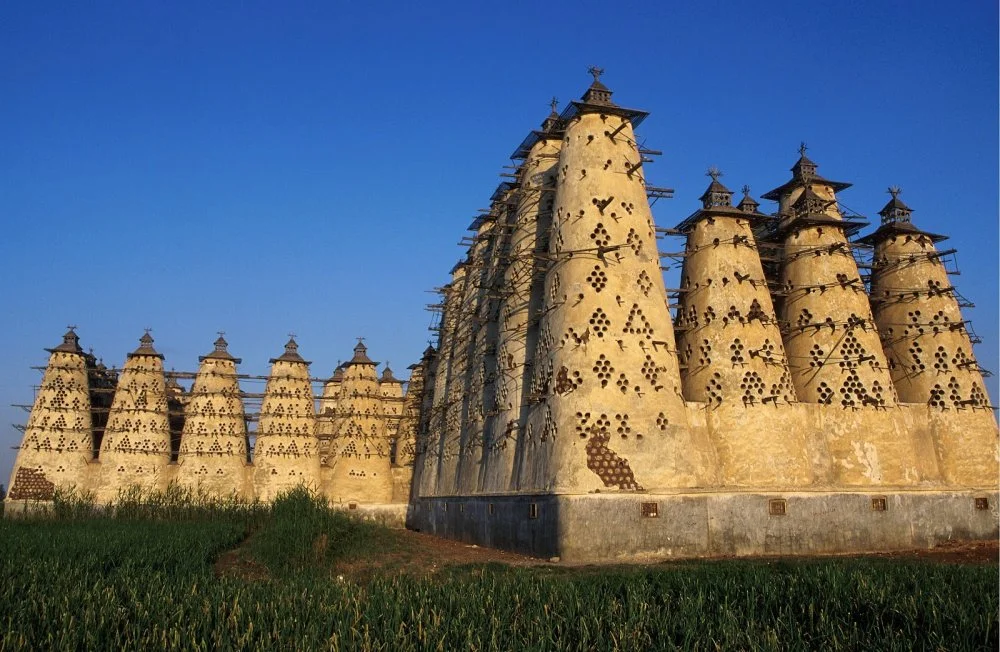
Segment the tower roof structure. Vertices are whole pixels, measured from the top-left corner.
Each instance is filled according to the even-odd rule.
[[[140,346],[134,351],[128,355],[129,358],[137,356],[151,356],[163,359],[163,355],[156,351],[153,345],[154,340],[147,329],[143,336],[140,339]]]
[[[765,199],[776,201],[793,189],[813,183],[829,186],[836,192],[849,188],[853,184],[845,182],[833,181],[820,176],[817,172],[818,165],[805,155],[807,148],[803,142],[799,149],[800,157],[791,168],[792,179],[761,196]]]
[[[582,113],[600,113],[620,116],[630,121],[633,127],[637,127],[649,114],[649,112],[621,107],[614,103],[611,98],[613,92],[599,80],[604,71],[601,67],[592,66],[587,70],[595,78],[579,101],[571,101],[560,116],[560,120],[565,123]]]
[[[79,344],[79,338],[75,332],[75,326],[68,326],[68,330],[63,337],[63,342],[54,348],[46,349],[49,353],[60,352],[79,354],[83,354],[83,351]]]
[[[680,231],[685,232],[690,231],[699,220],[714,216],[730,216],[744,218],[755,215],[765,217],[756,212],[756,203],[750,214],[743,208],[744,205],[742,201],[739,209],[731,204],[733,192],[718,180],[723,174],[717,167],[713,166],[705,174],[711,178],[711,182],[699,199],[702,203],[702,208],[696,211],[680,223],[676,228]]]
[[[380,378],[380,383],[396,383],[401,384],[404,382],[402,380],[395,378],[391,369],[387,363],[384,369]]]
[[[224,338],[223,333],[220,332],[218,337],[214,344],[214,350],[207,355],[199,357],[199,362],[209,359],[229,360],[237,364],[241,363],[242,360],[231,355],[227,349],[228,343]]]
[[[745,185],[740,189],[743,193],[743,197],[737,207],[745,213],[754,214],[758,213],[760,204],[755,200],[753,198],[750,193],[750,185]]]
[[[354,348],[354,355],[351,360],[343,364],[344,367],[361,364],[362,365],[378,366],[377,362],[371,360],[367,355],[367,349],[360,337],[357,344]]]
[[[557,111],[558,101],[554,96],[550,102],[551,112],[542,123],[541,130],[532,130],[519,145],[511,155],[510,158],[514,160],[526,159],[534,145],[540,140],[551,138],[561,138],[565,125],[561,117]]]
[[[928,238],[933,242],[945,241],[949,236],[924,231],[912,223],[911,219],[912,209],[898,198],[902,191],[898,186],[891,186],[887,191],[892,197],[879,212],[882,222],[876,231],[859,239],[859,243],[872,244],[896,234],[922,235]]]
[[[300,356],[298,352],[298,347],[297,343],[292,335],[287,343],[286,343],[284,352],[281,356],[268,360],[272,364],[280,361],[287,362],[292,362],[306,364],[312,364]]]

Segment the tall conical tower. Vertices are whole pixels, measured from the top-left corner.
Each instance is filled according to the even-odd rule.
[[[343,365],[339,362],[332,375],[323,385],[322,394],[319,400],[319,410],[317,416],[317,434],[321,466],[324,470],[324,474],[334,461],[331,457],[331,447],[334,434],[338,404],[343,380]],[[323,486],[327,485],[328,478],[324,475]]]
[[[487,428],[492,428],[494,421],[493,398],[496,369],[495,347],[498,325],[499,285],[502,281],[503,265],[506,258],[504,251],[509,236],[507,200],[511,192],[511,183],[502,183],[493,194],[490,213],[477,217],[469,229],[477,232],[473,252],[479,262],[473,276],[474,290],[470,306],[472,313],[468,322],[468,336],[469,340],[466,389],[463,393],[462,430],[459,449],[460,453],[456,490],[460,495],[478,492],[480,485],[480,474]]]
[[[375,504],[392,502],[392,478],[389,448],[376,368],[377,364],[368,357],[365,345],[359,340],[351,360],[345,363],[336,429],[331,449],[336,455],[326,493],[335,504]]]
[[[983,465],[984,451],[997,448],[996,423],[985,390],[981,371],[973,352],[973,343],[955,291],[943,262],[944,253],[938,251],[935,244],[947,238],[921,230],[911,222],[911,210],[899,197],[899,187],[889,188],[892,199],[880,210],[881,222],[879,229],[861,240],[874,246],[871,286],[871,302],[895,386],[903,403],[928,404],[935,424],[937,451],[943,476],[951,482],[968,485],[989,486],[996,481],[996,465]]]
[[[514,461],[519,442],[523,451],[525,431],[530,405],[528,390],[538,337],[539,314],[542,302],[545,262],[537,254],[546,252],[555,196],[555,183],[562,140],[561,123],[553,100],[552,111],[542,125],[542,131],[532,131],[511,157],[515,160],[523,159],[516,197],[516,205],[509,242],[508,263],[504,272],[499,311],[500,318],[496,349],[496,419],[486,446],[483,475],[485,491],[506,491],[515,487]]]
[[[784,296],[782,317],[787,329],[785,348],[799,401],[852,408],[883,408],[895,405],[896,398],[865,289],[847,237],[865,223],[844,218],[837,204],[836,192],[848,188],[851,184],[827,180],[817,174],[817,165],[806,157],[804,144],[790,181],[762,196],[780,202],[778,237],[783,244],[782,279]]]
[[[96,492],[97,501],[104,503],[115,501],[120,490],[134,485],[145,491],[165,489],[167,480],[166,476],[171,460],[171,435],[168,417],[168,408],[162,355],[155,350],[152,337],[147,331],[140,339],[140,346],[128,356],[121,373],[110,411],[100,456],[101,480]]]
[[[677,226],[687,237],[677,321],[679,356],[686,399],[707,403],[723,484],[761,486],[808,484],[812,479],[805,435],[792,424],[799,414],[773,408],[795,402],[795,392],[791,382],[779,328],[752,229],[770,218],[758,213],[747,188],[740,209],[732,206],[732,192],[718,180],[722,173],[713,167],[707,174],[713,179],[700,199],[703,207]],[[765,436],[743,425],[747,419],[767,419],[779,424],[791,419],[786,427],[770,428]]]
[[[400,429],[400,423],[403,417],[404,395],[404,383],[395,377],[387,362],[378,381],[378,389],[384,426],[385,436],[391,450],[398,451],[401,445],[399,441]]]
[[[6,499],[9,503],[20,501],[52,500],[54,489],[76,487],[87,490],[89,463],[93,455],[93,447],[87,361],[74,328],[70,327],[59,346],[47,350],[50,355],[15,461]]]
[[[300,485],[314,489],[318,487],[319,475],[319,458],[315,427],[315,403],[309,376],[309,363],[299,355],[297,344],[293,336],[288,342],[282,355],[269,361],[272,366],[263,398],[254,451],[254,487],[257,497],[264,502],[271,502],[280,494]]]
[[[436,471],[437,440],[432,436],[430,426],[434,412],[435,392],[438,370],[438,355],[433,346],[429,345],[423,355],[420,363],[423,368],[423,384],[422,395],[419,399],[419,413],[415,427],[415,440],[413,464],[413,473],[411,482],[410,499],[415,500],[422,495],[430,495],[430,490],[425,482],[425,475],[433,475]]]
[[[237,365],[242,361],[232,356],[227,349],[227,343],[220,332],[212,352],[199,358],[200,366],[192,387],[186,409],[180,446],[176,480],[181,486],[216,496],[238,495],[245,496],[249,494],[246,484],[247,437],[245,416],[237,374]]]
[[[874,245],[871,300],[900,401],[912,403],[926,403],[938,409],[985,409],[989,407],[979,366],[973,355],[973,346],[950,279],[935,244],[947,237],[922,231],[911,223],[911,209],[899,199],[899,188],[890,188],[891,199],[880,212],[882,224],[877,231],[862,240]]]
[[[755,210],[750,212],[731,206],[732,193],[718,179],[721,173],[714,168],[709,171],[712,181],[700,199],[704,206],[677,227],[688,235],[681,284],[682,291],[677,321],[680,360],[683,367],[684,395],[691,400],[708,403],[711,408],[730,402],[751,406],[795,402],[795,394],[789,376],[779,329],[757,249],[752,226],[767,219],[749,201],[742,204]]]
[[[426,442],[428,454],[424,456],[424,468],[420,471],[419,495],[424,496],[440,495],[445,492],[442,477],[446,447],[450,433],[449,418],[454,418],[451,406],[453,402],[451,387],[461,377],[456,350],[456,332],[461,316],[462,296],[466,278],[466,264],[460,261],[451,270],[451,282],[442,289],[443,300],[438,353],[436,357],[433,390],[430,396],[430,405],[427,411],[427,431]]]
[[[397,432],[395,452],[395,465],[401,467],[408,467],[413,466],[416,449],[422,403],[425,385],[425,370],[429,357],[426,352],[420,363],[409,365],[410,375],[402,402],[401,415]]]
[[[443,437],[443,453],[440,464],[438,494],[453,494],[458,491],[460,460],[468,459],[470,398],[473,393],[473,377],[476,373],[473,358],[477,332],[476,317],[484,289],[484,273],[493,243],[495,219],[491,218],[474,222],[472,226],[475,232],[466,262],[457,319],[453,337],[454,343],[448,388]]]
[[[572,103],[562,116],[566,124],[560,155],[543,314],[536,359],[534,392],[544,397],[531,414],[526,450],[529,468],[522,486],[549,491],[634,490],[699,486],[715,479],[701,448],[692,442],[683,401],[671,317],[668,311],[640,153],[632,128],[648,114],[618,106],[611,101],[611,91],[598,80],[601,70],[594,68],[594,81],[581,100]]]

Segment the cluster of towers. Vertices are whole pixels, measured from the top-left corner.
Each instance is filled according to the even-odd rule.
[[[72,327],[51,354],[27,422],[11,480],[8,501],[49,501],[57,488],[91,491],[99,503],[112,502],[129,487],[162,492],[171,482],[204,496],[270,500],[299,484],[318,491],[337,504],[382,504],[407,501],[415,428],[411,422],[419,410],[419,365],[414,368],[418,394],[405,394],[403,384],[386,365],[381,377],[360,340],[350,360],[338,366],[331,379],[313,379],[293,337],[281,355],[271,360],[270,375],[260,378],[238,373],[239,359],[231,355],[221,334],[194,374],[164,371],[163,360],[147,331],[120,370],[109,370],[81,347]],[[255,380],[267,380],[262,395],[244,390],[240,384]],[[194,379],[188,392],[177,381],[178,377]],[[260,412],[250,413],[246,403],[258,400]],[[313,384],[322,385],[318,409]]]
[[[777,202],[776,214],[763,214],[747,189],[737,206],[714,168],[699,209],[671,230],[654,226],[649,200],[673,193],[647,184],[644,165],[655,153],[638,145],[633,130],[648,114],[618,106],[596,75],[582,99],[551,115],[515,150],[516,178],[494,191],[490,210],[473,221],[468,251],[441,292],[439,347],[425,367],[426,380],[414,475],[414,500],[522,494],[658,493],[757,489],[996,488],[997,430],[958,295],[936,244],[944,237],[920,230],[894,187],[877,230],[861,239],[854,237],[866,223],[840,206],[836,195],[851,185],[824,178],[802,148],[790,179],[762,197]],[[685,238],[680,288],[665,289],[657,239],[676,235]],[[858,250],[873,251],[871,263],[859,267]]]

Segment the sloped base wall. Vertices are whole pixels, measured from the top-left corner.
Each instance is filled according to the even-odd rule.
[[[558,556],[562,561],[600,563],[725,556],[805,555],[930,548],[951,541],[996,540],[1000,534],[997,491],[886,491],[878,492],[719,493],[665,494],[600,494],[573,496],[487,496],[420,499],[411,505],[407,523],[410,528],[448,538],[547,558]],[[873,510],[873,499],[884,499],[885,511]],[[977,508],[976,498],[987,498],[988,508]],[[774,500],[784,501],[784,515],[771,514],[781,508]]]

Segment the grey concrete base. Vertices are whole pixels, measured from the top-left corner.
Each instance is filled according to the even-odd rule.
[[[617,494],[449,497],[420,499],[411,504],[406,526],[424,532],[479,545],[500,548],[546,558],[557,556],[565,561],[606,563],[719,556],[804,555],[929,548],[950,541],[996,540],[1000,534],[997,491],[958,491],[817,492],[766,493]],[[884,510],[873,509],[873,499],[884,499]],[[977,508],[976,498],[987,498],[988,508]]]
[[[334,505],[333,508],[342,511],[350,516],[366,521],[372,521],[391,528],[404,529],[409,505],[405,503],[390,503],[388,504],[374,504],[364,505],[360,504],[352,508],[346,506]]]

